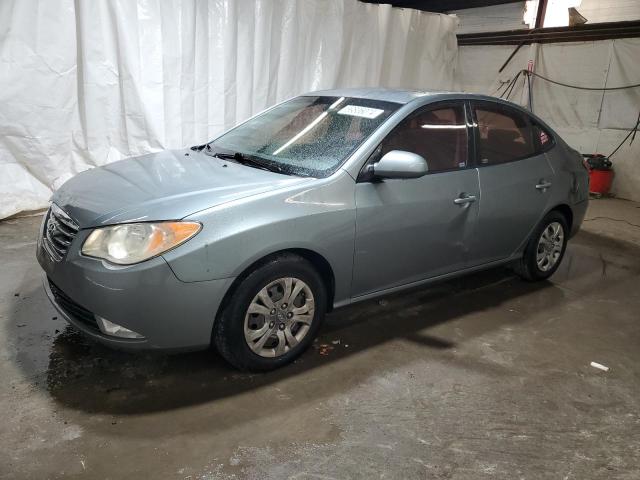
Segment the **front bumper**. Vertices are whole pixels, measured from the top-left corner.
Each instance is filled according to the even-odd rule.
[[[181,282],[161,256],[139,264],[125,267],[115,267],[99,260],[82,256],[78,250],[89,232],[80,230],[65,257],[59,262],[54,261],[38,242],[37,258],[45,273],[44,288],[52,304],[67,321],[91,337],[109,346],[126,349],[192,350],[206,348],[210,345],[213,322],[224,295],[232,282],[233,278],[199,282]],[[92,321],[91,314],[98,315],[143,335],[143,339],[130,339],[103,334]]]

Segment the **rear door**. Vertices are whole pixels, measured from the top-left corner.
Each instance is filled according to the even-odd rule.
[[[515,252],[525,241],[546,210],[549,201],[554,179],[553,171],[545,155],[541,149],[529,116],[518,110],[497,102],[483,101],[472,101],[471,105],[474,123],[476,160],[479,176],[480,190],[479,215],[471,250],[472,264],[477,265],[505,259]]]

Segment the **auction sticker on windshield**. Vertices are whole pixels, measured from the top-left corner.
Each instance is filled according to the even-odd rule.
[[[374,119],[384,112],[384,110],[373,108],[361,106],[353,105],[347,105],[336,113],[343,115],[347,115],[361,117],[370,119]]]

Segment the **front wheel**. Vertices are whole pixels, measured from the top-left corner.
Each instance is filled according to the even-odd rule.
[[[309,262],[297,255],[281,255],[271,259],[248,274],[237,287],[216,321],[213,333],[213,340],[220,354],[231,364],[242,370],[265,371],[274,369],[291,362],[303,352],[314,339],[324,317],[326,306],[326,291],[321,277]]]
[[[537,281],[549,278],[558,268],[564,255],[568,237],[568,226],[565,217],[560,212],[552,211],[543,219],[533,232],[525,249],[523,256],[515,266],[516,272],[523,278],[529,281]]]

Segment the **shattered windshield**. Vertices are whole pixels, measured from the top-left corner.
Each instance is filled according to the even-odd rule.
[[[233,129],[210,144],[210,151],[231,152],[249,158],[253,157],[278,166],[282,172],[296,175],[319,176],[327,176],[337,169],[348,156],[401,105],[396,103],[348,97],[301,96],[279,105]]]

